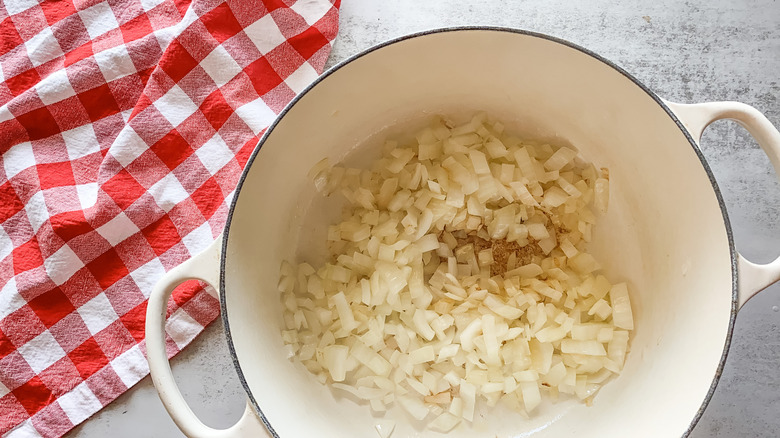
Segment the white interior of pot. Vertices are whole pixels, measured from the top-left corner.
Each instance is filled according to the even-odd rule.
[[[723,219],[706,171],[682,133],[660,106],[634,83],[604,63],[570,47],[538,37],[501,31],[472,30],[426,35],[381,48],[346,65],[314,87],[283,117],[260,151],[243,186],[230,227],[225,290],[232,339],[248,386],[271,425],[281,437],[371,437],[376,420],[367,405],[359,405],[317,383],[303,367],[288,360],[283,352],[281,308],[276,287],[281,259],[314,257],[334,216],[323,211],[305,174],[323,156],[337,163],[359,146],[375,144],[387,134],[387,127],[417,123],[432,114],[485,110],[528,138],[554,138],[577,147],[588,160],[611,169],[611,207],[595,228],[591,250],[603,263],[609,280],[629,282],[636,324],[624,372],[605,386],[590,407],[572,400],[543,406],[530,420],[501,408],[483,409],[473,425],[461,425],[450,434],[457,437],[536,436],[622,437],[627,436],[670,437],[683,435],[702,403],[716,373],[727,334],[732,301],[730,257]],[[441,435],[423,430],[405,413],[394,409],[385,416],[398,422],[393,437]]]

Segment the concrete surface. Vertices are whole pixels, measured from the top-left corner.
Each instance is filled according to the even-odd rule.
[[[429,28],[471,24],[511,26],[550,34],[580,44],[619,64],[666,99],[684,102],[739,100],[758,107],[776,126],[780,126],[780,4],[777,0],[646,1],[609,0],[595,1],[533,0],[529,1],[379,0],[343,0],[340,30],[329,65],[386,39]],[[780,437],[780,311],[780,286],[774,285],[749,302],[739,314],[730,355],[723,376],[711,403],[691,436],[695,438]],[[780,185],[766,157],[744,130],[732,122],[717,122],[706,131],[702,146],[726,198],[739,250],[753,261],[767,262],[780,253]],[[213,325],[174,361],[173,369],[184,393],[196,413],[212,426],[227,427],[239,417],[243,406],[243,394],[229,359],[220,322]],[[148,377],[122,397],[69,434],[73,437],[170,437],[181,436],[163,408]]]

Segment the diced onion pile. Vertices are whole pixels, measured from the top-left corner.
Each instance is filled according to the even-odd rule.
[[[343,222],[329,227],[328,238],[332,259],[316,269],[307,263],[282,265],[280,283],[286,328],[281,335],[291,354],[322,382],[368,402],[374,412],[383,412],[394,402],[434,431],[448,432],[463,419],[472,422],[479,403],[494,406],[500,401],[521,412],[532,413],[545,394],[556,400],[562,392],[589,402],[604,382],[622,369],[634,323],[626,284],[612,284],[600,271],[600,264],[586,249],[597,214],[606,212],[609,195],[609,173],[583,161],[572,148],[528,143],[506,134],[501,122],[490,122],[480,113],[461,126],[438,118],[408,145],[385,144],[384,155],[368,170],[330,166],[326,158],[309,172],[317,189],[326,194],[339,193],[347,199]]]

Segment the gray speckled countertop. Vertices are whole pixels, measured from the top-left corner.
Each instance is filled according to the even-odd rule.
[[[629,0],[568,1],[562,0],[491,0],[473,1],[437,0],[343,0],[341,14],[341,28],[330,59],[329,66],[384,40],[424,29],[455,25],[495,25],[522,28],[561,37],[590,49],[620,65],[666,99],[687,103],[717,100],[739,100],[759,108],[776,126],[780,126],[780,0],[643,1]],[[780,311],[780,286],[774,285],[747,303],[738,316],[732,346],[717,393],[691,436],[695,438],[780,437]],[[731,122],[717,122],[706,131],[701,144],[726,200],[738,248],[749,259],[765,263],[780,254],[780,185],[765,155],[741,127]],[[173,371],[187,400],[206,423],[216,427],[229,427],[243,412],[244,395],[230,361],[221,323],[215,323],[173,361]],[[70,437],[169,437],[182,436],[164,410],[148,377],[71,433]]]

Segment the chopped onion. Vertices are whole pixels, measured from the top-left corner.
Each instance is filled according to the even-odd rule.
[[[569,148],[565,147],[561,147],[554,153],[550,157],[544,164],[545,169],[551,171],[555,171],[560,170],[570,162],[577,154],[577,152]]]
[[[634,322],[626,283],[611,285],[594,256],[586,251],[598,214],[606,214],[609,200],[609,172],[583,161],[572,148],[525,142],[507,134],[502,123],[490,123],[482,112],[460,126],[440,118],[414,136],[411,144],[386,141],[382,156],[368,169],[331,167],[327,158],[317,163],[309,173],[316,189],[325,195],[340,193],[347,202],[341,222],[326,228],[331,259],[319,266],[282,262],[278,287],[284,313],[281,337],[288,357],[300,361],[316,380],[364,400],[376,416],[398,405],[417,421],[433,418],[426,425],[433,431],[447,433],[465,420],[472,423],[481,403],[488,408],[500,402],[531,415],[545,396],[574,396],[589,403],[601,386],[623,369]],[[396,425],[376,422],[377,433],[386,438]]]
[[[610,291],[610,296],[613,307],[613,320],[616,327],[628,330],[633,330],[634,326],[632,312],[626,284],[624,283],[620,283],[615,285],[614,285]]]
[[[469,156],[473,167],[475,172],[479,175],[486,174],[490,174],[491,171],[484,153],[476,149],[470,149],[469,152]]]
[[[325,363],[325,367],[329,372],[333,381],[340,382],[344,380],[346,376],[346,364],[349,351],[349,347],[342,345],[331,345],[323,348],[323,354]]]
[[[612,315],[612,309],[606,301],[601,299],[594,303],[588,312],[588,315],[594,315],[598,316],[602,321],[608,318],[611,313]]]
[[[602,343],[592,340],[579,341],[571,339],[564,339],[561,343],[561,352],[565,353],[578,354],[597,356],[604,356],[607,354]]]
[[[594,188],[594,203],[597,209],[602,213],[606,213],[608,207],[609,199],[609,180],[604,178],[600,178],[595,181]]]
[[[419,364],[425,362],[433,361],[435,357],[433,346],[429,345],[426,345],[410,352],[409,355],[410,360],[413,365]]]
[[[407,411],[411,416],[418,420],[423,420],[430,412],[429,408],[419,399],[415,397],[407,396],[402,396],[397,398],[397,400],[403,409]]]
[[[462,401],[462,412],[461,416],[468,421],[473,421],[476,401],[476,388],[473,384],[461,379],[459,387],[460,398]]]
[[[541,395],[539,389],[538,383],[534,381],[535,382],[519,382],[519,384],[525,409],[529,413],[533,411],[541,402]]]
[[[435,432],[446,433],[451,430],[460,423],[461,419],[445,411],[429,424],[429,428]]]
[[[389,438],[394,430],[395,426],[395,422],[387,420],[377,420],[375,424],[375,428],[380,438]]]

